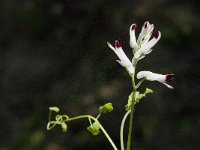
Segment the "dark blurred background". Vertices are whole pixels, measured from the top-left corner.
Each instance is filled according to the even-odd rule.
[[[106,41],[112,42],[117,38],[121,38],[125,52],[131,59],[131,49],[129,45],[129,26],[133,23],[138,23],[137,36],[143,23],[148,20],[155,25],[155,30],[162,31],[162,38],[154,48],[154,51],[139,63],[136,71],[149,70],[160,73],[176,73],[175,79],[171,84],[175,87],[173,91],[158,83],[146,82],[141,91],[147,86],[154,90],[154,94],[148,96],[137,105],[134,120],[133,150],[195,150],[200,149],[200,143],[199,139],[200,133],[200,66],[200,48],[199,44],[200,36],[200,18],[198,1],[176,0],[125,0],[121,1],[115,0],[0,0],[0,7],[0,132],[0,150],[85,150],[108,150],[112,148],[102,133],[94,138],[85,128],[89,125],[87,120],[74,121],[69,123],[67,133],[63,133],[59,127],[49,132],[45,129],[48,119],[48,106],[57,106],[61,108],[61,112],[73,116],[81,114],[91,114],[96,116],[98,107],[106,102],[112,102],[114,106],[114,112],[102,116],[101,121],[119,147],[119,134],[120,122],[124,114],[124,106],[131,91],[131,80],[124,68],[116,62],[117,56],[107,46]]]

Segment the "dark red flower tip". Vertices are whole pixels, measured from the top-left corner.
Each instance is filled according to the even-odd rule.
[[[157,38],[156,39],[158,38],[160,33],[159,32],[158,30],[157,32],[153,34],[153,38]]]
[[[120,39],[116,40],[115,41],[115,47],[117,48],[121,48],[122,47],[122,43]]]
[[[173,80],[173,79],[175,75],[176,74],[166,74],[166,78],[165,81],[168,82],[172,80]]]
[[[145,22],[144,27],[146,29],[148,24],[149,23]]]
[[[132,24],[131,27],[131,29],[132,31],[136,29],[137,25],[136,24]]]

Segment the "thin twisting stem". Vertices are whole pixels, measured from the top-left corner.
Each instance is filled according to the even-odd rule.
[[[96,118],[96,119],[100,119],[98,118],[102,115],[101,114],[100,112]]]
[[[116,146],[106,131],[97,119],[92,116],[88,115],[80,115],[82,116],[72,117],[74,118],[70,118],[65,122],[76,120],[78,119],[89,118],[98,123],[100,128],[110,143],[114,149],[114,150],[118,150]]]
[[[130,109],[129,111],[127,111],[122,120],[120,128],[120,140],[121,150],[124,150],[124,136],[123,138],[124,125],[127,118],[131,111]]]
[[[49,114],[48,120],[50,123],[51,119],[51,111],[50,109]]]

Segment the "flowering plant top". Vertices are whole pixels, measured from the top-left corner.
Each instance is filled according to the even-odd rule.
[[[140,71],[135,75],[137,64],[139,61],[152,52],[152,49],[155,45],[161,38],[161,32],[157,31],[153,35],[154,25],[148,22],[145,22],[136,41],[135,31],[136,29],[136,24],[132,24],[129,29],[130,39],[129,44],[132,49],[133,53],[132,61],[127,57],[122,47],[122,42],[119,40],[115,40],[113,47],[108,41],[107,43],[109,48],[115,52],[119,59],[117,62],[125,68],[129,74],[131,78],[132,82],[132,91],[129,96],[127,102],[125,106],[125,114],[121,121],[120,132],[120,146],[121,150],[125,150],[124,137],[124,128],[125,122],[129,115],[129,124],[128,135],[127,139],[126,150],[130,150],[131,148],[132,137],[133,125],[133,117],[135,110],[135,105],[140,102],[140,100],[147,96],[149,94],[154,92],[150,88],[146,88],[146,89],[142,94],[139,90],[140,85],[146,80],[151,81],[157,81],[161,83],[170,89],[173,89],[173,87],[167,83],[173,79],[174,75],[173,73],[163,74],[154,73],[150,71]],[[89,122],[87,129],[92,135],[96,136],[102,131],[105,136],[110,143],[114,150],[119,150],[115,144],[100,122],[99,119],[102,114],[110,113],[114,109],[112,103],[107,103],[99,107],[97,118],[90,115],[82,115],[74,117],[70,117],[67,115],[56,115],[54,121],[51,120],[51,113],[54,112],[59,113],[60,109],[57,107],[49,107],[49,121],[47,125],[47,130],[51,130],[53,128],[57,125],[60,125],[64,133],[67,131],[67,123],[78,119],[82,119],[86,118]],[[135,77],[140,80],[136,85]]]

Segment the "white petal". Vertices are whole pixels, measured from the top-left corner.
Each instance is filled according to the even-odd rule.
[[[135,50],[139,47],[138,46],[136,42],[136,39],[135,34],[136,24],[132,24],[130,27],[129,33],[130,35],[130,42],[129,43],[131,48],[134,48]]]
[[[131,61],[129,59],[124,52],[122,48],[116,49],[116,51],[120,53],[118,54],[121,56],[119,56],[122,61],[129,63]]]
[[[171,89],[174,89],[172,86],[166,83],[163,83],[164,85]]]
[[[163,82],[165,80],[166,76],[161,74],[153,73],[150,71],[141,71],[137,74],[137,78],[139,79],[143,78],[147,78],[145,79],[151,81],[156,81]]]
[[[135,57],[133,57],[131,62],[133,63],[131,64],[134,64],[136,60]]]
[[[152,49],[151,48],[158,42],[161,37],[161,33],[159,32],[155,35],[154,35],[153,39],[150,40],[147,44],[143,44],[134,55],[135,59],[138,60],[142,59],[144,56],[150,53],[151,53]]]
[[[144,44],[146,44],[149,40],[152,34],[154,27],[154,25],[152,24],[150,25],[149,26],[149,27],[147,31],[146,30],[146,34],[143,41],[142,40],[141,45]]]
[[[115,49],[117,53],[118,56],[122,62],[128,65],[132,64],[131,63],[130,61],[124,52],[122,48],[122,43],[118,40],[116,40],[115,43]]]
[[[109,48],[111,48],[117,55],[121,60],[121,56],[119,55],[121,55],[119,50],[117,51],[108,41],[107,43]]]
[[[108,41],[107,43],[108,47],[112,49],[114,52],[115,50],[115,49]]]
[[[145,36],[150,24],[147,20],[143,25],[142,29],[139,35],[137,42],[138,44],[141,43],[141,42],[144,37]]]
[[[117,53],[121,56],[118,56],[122,59],[126,59],[127,57],[122,48],[121,47],[119,48],[115,48]]]
[[[140,40],[138,44],[141,46],[144,44],[146,44],[149,40],[152,34],[154,27],[154,25],[153,24],[149,24],[149,25],[145,33],[144,34],[143,39],[142,37],[141,42]]]
[[[130,74],[134,74],[135,72],[135,70],[132,64],[130,63],[126,63],[122,61],[118,60],[116,60],[119,64],[126,68]]]
[[[161,36],[161,32],[159,30],[157,33],[152,36],[154,36],[146,45],[146,46],[151,47],[152,47],[160,40]]]
[[[146,51],[148,50],[144,49],[146,50],[140,49],[134,54],[134,58],[136,62],[137,61],[145,57],[145,55],[150,53],[152,50]]]
[[[148,51],[160,40],[161,36],[161,33],[162,32],[158,31],[151,40],[147,43],[142,45],[140,49],[142,51],[145,53],[150,53]]]
[[[122,44],[120,40],[115,40],[115,49],[120,58],[122,57],[125,55],[123,49],[122,48]],[[122,56],[122,55],[123,55],[123,56]]]
[[[135,74],[135,69],[132,64],[128,64],[130,65],[126,66],[128,71],[132,74]]]
[[[129,73],[134,74],[135,72],[134,66],[133,65],[128,58],[124,52],[121,46],[122,45],[119,40],[116,40],[115,43],[115,49],[108,41],[107,43],[110,48],[116,53],[120,60],[117,60],[118,64],[119,63],[126,68],[129,72]]]
[[[141,50],[138,50],[134,55],[134,60],[139,60],[139,59],[141,56],[142,55]]]
[[[152,49],[148,51],[144,52],[139,49],[134,55],[133,60],[132,58],[132,63],[134,63],[134,62],[139,60],[145,57],[145,55],[150,53],[152,50]]]
[[[147,80],[154,81],[152,78],[153,76],[152,72],[148,71],[140,71],[137,75],[138,80],[139,79],[146,78]]]
[[[120,62],[118,61],[122,66],[126,67],[128,71],[132,74],[136,73],[135,72],[135,70],[133,66],[133,65],[126,55],[122,49],[120,57],[121,62],[120,60]]]

